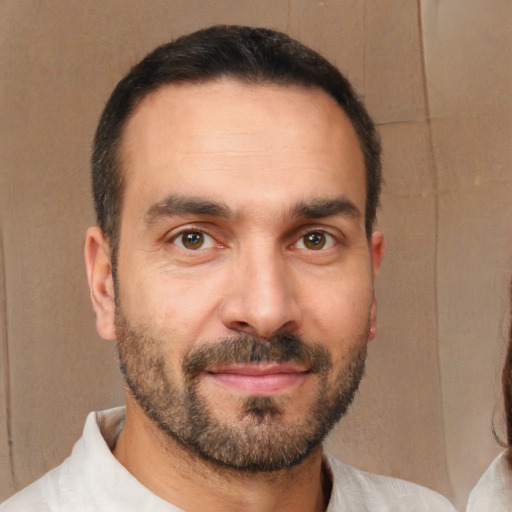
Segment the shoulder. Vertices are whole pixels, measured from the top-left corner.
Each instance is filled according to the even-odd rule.
[[[13,512],[22,510],[25,512],[51,512],[56,509],[51,505],[59,494],[58,489],[62,475],[66,473],[67,458],[63,464],[47,473],[42,477],[14,495],[0,506],[0,512]]]
[[[467,512],[479,512],[485,510],[496,512],[509,512],[512,505],[512,470],[509,465],[506,458],[506,452],[503,452],[493,461],[484,473],[472,491],[469,498],[467,508]]]
[[[89,414],[84,429],[83,435],[76,443],[70,456],[59,466],[11,498],[0,506],[0,512],[97,512],[101,511],[174,512],[179,510],[147,489],[116,460],[111,451],[124,424],[125,416],[124,407]]]
[[[333,487],[328,512],[334,512],[341,510],[352,512],[367,510],[374,512],[456,512],[448,500],[436,492],[416,484],[402,480],[368,473],[342,463],[333,457],[326,454],[326,461],[332,471]]]
[[[115,437],[115,426],[122,422],[124,415],[124,409],[117,408],[99,413],[90,413],[85,424],[83,435],[76,443],[70,456],[60,465],[47,473],[0,505],[0,512],[23,511],[51,512],[64,510],[68,510],[75,505],[81,506],[89,498],[91,483],[98,483],[98,474],[100,470],[113,464],[110,450],[108,437]]]

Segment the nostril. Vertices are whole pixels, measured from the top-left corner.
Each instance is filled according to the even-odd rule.
[[[249,332],[254,330],[250,323],[242,321],[235,321],[232,328],[239,331],[244,332]]]
[[[282,325],[278,332],[292,332],[296,330],[296,322],[295,322],[291,320]]]

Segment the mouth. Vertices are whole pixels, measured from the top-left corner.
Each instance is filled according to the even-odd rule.
[[[298,387],[307,377],[310,373],[307,369],[292,363],[238,363],[233,365],[223,366],[218,368],[208,369],[204,374],[206,378],[216,384],[229,389],[240,394],[252,396],[270,396],[290,391],[294,388]]]

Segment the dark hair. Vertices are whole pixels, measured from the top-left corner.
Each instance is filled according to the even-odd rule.
[[[92,158],[92,182],[97,221],[109,241],[112,259],[114,263],[118,243],[124,184],[124,176],[120,160],[120,149],[123,129],[128,119],[142,99],[163,85],[173,83],[199,83],[227,76],[251,84],[297,85],[307,87],[319,87],[332,96],[347,114],[358,136],[365,159],[367,190],[365,218],[367,236],[372,232],[378,206],[381,186],[380,142],[374,124],[346,78],[322,56],[282,33],[267,29],[238,26],[213,26],[179,38],[157,48],[131,69],[127,76],[120,81],[114,90],[102,114],[95,136]]]
[[[507,458],[510,466],[512,469],[512,317],[510,321],[508,346],[504,366],[502,372],[502,386],[504,398],[504,407],[506,426],[506,445],[508,448]],[[511,307],[512,305],[512,284],[511,282],[509,293],[511,301]]]

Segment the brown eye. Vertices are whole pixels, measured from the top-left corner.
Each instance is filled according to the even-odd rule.
[[[189,250],[198,250],[204,248],[205,244],[208,245],[213,245],[207,243],[212,238],[199,231],[189,231],[181,234],[175,239],[174,243],[180,247]]]
[[[326,234],[322,232],[313,232],[306,234],[303,238],[303,242],[305,247],[310,250],[319,250],[323,248],[326,244]]]
[[[198,232],[193,232],[189,233],[182,234],[182,242],[184,246],[188,249],[199,249],[202,245],[204,241],[204,237],[202,233]]]

